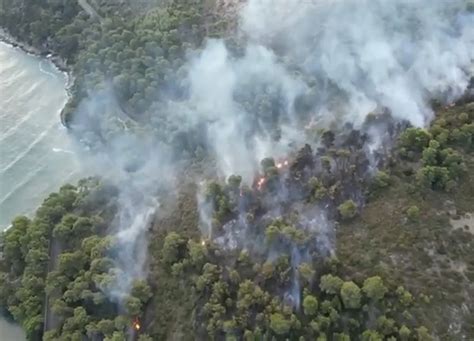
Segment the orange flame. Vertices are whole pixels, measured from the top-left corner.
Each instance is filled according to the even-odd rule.
[[[139,331],[141,328],[141,326],[138,320],[135,320],[133,323],[133,328],[137,331]]]
[[[264,176],[260,176],[256,182],[254,182],[254,185],[258,191],[261,191],[264,185],[267,180]],[[289,161],[287,160],[283,160],[279,162],[275,164],[275,165],[277,169],[281,169],[285,168],[289,166]],[[240,196],[242,196],[242,189],[240,192]]]
[[[276,166],[279,170],[280,169],[289,165],[289,164],[288,160],[283,160],[285,161],[282,161],[276,164]]]

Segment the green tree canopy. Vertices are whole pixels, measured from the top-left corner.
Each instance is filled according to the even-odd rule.
[[[348,282],[344,282],[342,285],[340,292],[341,298],[345,307],[351,309],[356,309],[360,308],[361,300],[361,290],[354,282],[350,281]]]
[[[279,313],[275,313],[271,315],[270,320],[270,327],[275,334],[280,335],[285,335],[289,333],[291,326],[291,321],[286,319],[282,314]]]
[[[342,279],[336,276],[329,274],[328,274],[321,277],[320,286],[321,290],[329,294],[337,294],[339,293],[344,282]]]
[[[383,281],[379,276],[376,276],[368,278],[364,281],[363,287],[362,289],[367,296],[369,298],[373,300],[380,300],[384,297],[388,290],[384,285]]]

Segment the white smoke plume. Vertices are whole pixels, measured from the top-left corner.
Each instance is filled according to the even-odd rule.
[[[416,126],[425,126],[433,117],[430,100],[439,99],[449,102],[461,95],[467,86],[471,75],[474,57],[474,14],[466,11],[466,0],[248,0],[240,10],[240,34],[245,43],[242,53],[232,53],[222,40],[208,40],[203,50],[191,56],[186,66],[187,76],[181,85],[188,90],[186,98],[158,104],[151,121],[157,132],[162,121],[172,125],[174,131],[204,130],[205,144],[216,161],[220,175],[240,174],[248,185],[252,181],[264,157],[282,158],[309,140],[304,132],[306,127],[327,128],[341,125],[348,122],[360,127],[369,113],[387,108],[396,119],[408,121]],[[118,128],[110,128],[110,121],[88,122],[107,143],[106,159],[119,169],[119,186],[123,186],[118,215],[115,220],[117,235],[128,245],[118,259],[129,278],[142,275],[128,269],[143,268],[147,256],[137,251],[145,250],[143,237],[153,208],[157,206],[153,201],[160,186],[172,187],[176,156],[171,153],[171,136],[122,136],[128,118],[119,110],[115,122]],[[83,117],[87,121],[108,109],[89,109],[94,115]],[[117,286],[120,292],[126,291],[131,281],[127,280]],[[91,101],[93,105],[111,96],[98,95]],[[212,232],[207,218],[206,238]],[[330,242],[322,238],[319,242],[325,245]],[[120,133],[109,136],[114,129]]]
[[[379,0],[250,0],[242,11],[242,28],[251,40],[275,44],[290,60],[300,66],[304,71],[332,82],[347,93],[349,110],[346,114],[348,120],[359,121],[379,105],[389,108],[395,117],[405,119],[418,126],[426,124],[433,116],[428,103],[430,99],[441,96],[450,101],[461,95],[468,85],[474,56],[474,15],[466,12],[466,1],[396,0],[391,1]]]
[[[405,120],[416,126],[425,126],[434,116],[429,102],[435,98],[449,103],[463,94],[473,73],[474,47],[474,14],[466,11],[466,2],[462,0],[443,1],[421,0],[249,0],[240,10],[240,27],[248,42],[244,57],[232,57],[221,41],[209,41],[203,52],[191,62],[189,75],[193,118],[209,120],[209,143],[216,155],[222,175],[238,173],[249,179],[255,174],[259,160],[266,156],[276,157],[287,152],[292,143],[301,145],[303,125],[295,114],[296,98],[302,95],[313,97],[311,112],[305,119],[307,124],[317,122],[323,129],[335,123],[350,122],[359,127],[370,113],[386,107],[396,119]],[[274,139],[268,129],[262,129],[255,133],[253,129],[262,124],[263,117],[257,117],[236,100],[241,89],[254,84],[266,85],[266,93],[274,91],[281,101],[283,112],[277,117],[282,138]]]
[[[138,129],[119,108],[112,90],[108,89],[91,95],[81,103],[74,117],[75,128],[85,127],[83,139],[87,141],[92,149],[81,154],[84,166],[91,174],[99,175],[104,181],[118,188],[117,211],[113,220],[108,228],[108,233],[117,239],[111,256],[114,260],[116,267],[113,272],[115,281],[102,290],[114,300],[120,303],[132,288],[133,280],[146,277],[147,271],[148,231],[152,226],[155,217],[159,212],[161,195],[167,195],[175,189],[176,163],[172,161],[173,157],[168,146],[157,140],[155,136],[149,131]],[[114,112],[115,118],[97,114],[108,111]],[[89,134],[92,130],[96,134]]]
[[[298,131],[294,130],[291,124],[282,126],[285,130],[285,140],[277,144],[271,142],[271,131],[264,129],[254,132],[255,126],[261,124],[261,117],[255,117],[257,113],[252,113],[236,100],[237,92],[246,87],[252,87],[268,85],[267,91],[281,91],[286,121],[291,122],[293,113],[293,104],[297,95],[303,93],[306,87],[300,80],[293,78],[277,60],[273,52],[262,46],[249,44],[242,58],[232,58],[222,41],[210,40],[201,54],[190,62],[189,80],[191,96],[189,102],[193,109],[189,111],[192,118],[208,122],[208,143],[215,155],[222,175],[239,174],[247,180],[252,180],[261,160],[268,155],[280,156],[286,154],[291,141],[303,142]]]
[[[394,119],[408,122],[417,127],[426,126],[434,116],[430,103],[434,99],[449,103],[455,100],[464,93],[474,72],[474,14],[466,10],[467,1],[397,0],[248,0],[242,7],[240,13],[240,28],[246,47],[243,55],[233,55],[221,41],[210,40],[200,55],[191,60],[189,78],[191,116],[208,121],[208,143],[215,157],[221,175],[241,174],[248,184],[259,170],[259,161],[265,157],[279,158],[306,142],[311,143],[303,132],[306,127],[327,128],[342,127],[346,122],[359,129],[370,113],[389,111]],[[300,224],[317,229],[318,249],[330,255],[333,251],[334,228],[325,218],[324,211],[318,215],[302,213]],[[222,226],[223,234],[215,240],[221,246],[233,249],[238,245],[246,249],[253,241],[242,240],[246,235],[245,226],[236,219]],[[372,154],[386,150],[387,132],[373,127],[368,133],[370,139],[365,147],[372,167],[377,167]],[[297,308],[299,304],[299,281],[296,273],[287,295]],[[291,254],[293,273],[305,258],[299,249],[293,248]],[[257,106],[246,106],[244,101],[252,97],[261,101]],[[269,117],[277,125],[267,124]]]

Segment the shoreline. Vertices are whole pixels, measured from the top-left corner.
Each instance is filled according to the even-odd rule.
[[[66,82],[65,87],[67,97],[67,101],[59,113],[60,123],[67,129],[69,129],[64,118],[64,109],[73,97],[71,91],[75,81],[75,78],[71,69],[63,59],[53,51],[49,50],[42,50],[17,40],[17,39],[10,35],[4,28],[0,27],[0,41],[8,45],[13,48],[18,49],[29,55],[42,58],[52,63],[57,70],[65,75]]]
[[[54,69],[64,76],[66,95],[66,99],[63,106],[55,113],[59,115],[61,124],[64,128],[68,129],[63,120],[62,115],[64,108],[71,99],[72,97],[70,90],[74,83],[74,78],[69,68],[63,60],[58,56],[56,56],[47,51],[41,51],[36,48],[23,43],[19,42],[8,34],[4,29],[0,27],[0,44],[4,44],[9,48],[17,50],[30,56],[39,58],[42,61],[46,61],[51,63]],[[7,231],[12,227],[12,221],[7,225],[0,225],[0,233]],[[30,211],[21,214],[29,217],[34,213],[37,208],[35,208]]]

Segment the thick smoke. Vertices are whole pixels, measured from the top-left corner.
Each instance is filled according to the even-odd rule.
[[[347,122],[360,126],[369,113],[388,109],[394,118],[407,121],[416,126],[425,126],[434,117],[429,102],[434,99],[450,102],[463,94],[469,82],[474,58],[474,15],[465,11],[466,1],[396,0],[391,1],[377,0],[249,0],[241,10],[241,29],[248,43],[243,56],[235,57],[227,50],[222,41],[209,41],[202,53],[191,61],[189,74],[191,111],[188,120],[203,120],[208,123],[208,142],[216,156],[219,169],[223,175],[238,173],[249,179],[253,177],[261,159],[266,156],[278,157],[288,152],[292,145],[300,145],[306,139],[302,132],[305,125],[316,123],[320,129]],[[258,108],[245,106],[248,93],[258,100],[262,93],[270,97],[269,110],[255,110],[266,104],[264,99]],[[310,103],[304,116],[297,112],[302,98]],[[274,136],[275,122],[279,131],[279,137]],[[274,122],[268,126],[266,116]],[[278,110],[272,107],[276,101],[279,106]]]
[[[199,131],[207,151],[215,160],[220,176],[242,175],[245,183],[250,184],[259,170],[260,161],[265,157],[282,158],[304,144],[318,142],[305,133],[314,129],[338,128],[349,122],[359,128],[370,113],[388,110],[395,119],[408,121],[415,126],[425,126],[434,117],[429,102],[434,99],[450,102],[462,94],[469,82],[474,58],[474,15],[465,11],[466,1],[399,0],[250,0],[241,7],[239,39],[245,46],[238,52],[228,49],[223,40],[208,40],[202,51],[193,53],[186,66],[187,76],[179,81],[186,95],[158,104],[151,118],[151,129],[142,131],[119,109],[114,121],[102,120],[98,113],[117,106],[111,94],[93,95],[83,110],[94,114],[75,115],[96,132],[96,138],[107,146],[98,158],[110,175],[110,169],[118,169],[113,176],[121,189],[118,214],[114,223],[117,235],[123,246],[117,260],[123,272],[116,291],[119,296],[128,290],[131,278],[142,275],[146,260],[144,234],[156,207],[159,188],[172,188],[179,158],[173,150],[173,137],[163,135],[166,128],[153,126],[153,122],[163,122],[179,128],[179,132]],[[301,224],[323,231],[317,241],[326,252],[331,252],[332,230],[322,211],[314,215],[304,215]],[[241,217],[223,228],[230,231],[217,242],[234,246],[246,238],[245,221]],[[367,149],[372,153],[383,146],[383,132],[373,130]],[[201,200],[201,217],[205,224],[205,238],[212,236],[210,212]],[[307,256],[293,249],[292,268]],[[299,287],[296,277],[293,289]]]
[[[398,0],[389,1],[381,0],[249,0],[240,11],[240,28],[247,47],[242,55],[231,54],[222,41],[209,41],[203,52],[191,62],[189,75],[191,115],[208,120],[208,143],[215,156],[221,175],[241,174],[249,184],[259,169],[259,161],[264,157],[280,158],[305,142],[315,144],[304,134],[305,128],[324,129],[342,127],[346,122],[357,128],[361,128],[370,113],[389,112],[395,120],[408,122],[415,126],[426,126],[433,117],[432,100],[450,103],[463,94],[473,73],[474,51],[474,14],[466,12],[466,1]],[[214,240],[223,247],[251,249],[258,240],[248,238],[248,231],[245,219],[240,216],[222,226],[222,234]],[[322,211],[318,217],[302,213],[298,228],[312,227],[318,230],[317,248],[323,253],[332,254],[334,230]],[[365,147],[372,171],[376,168],[375,154],[386,151],[387,132],[374,126],[368,131],[369,139]],[[295,306],[299,306],[299,284],[297,267],[308,258],[302,249],[293,246],[290,257],[293,271],[293,282],[287,294]],[[256,98],[257,105],[245,105],[251,96]]]
[[[304,92],[306,85],[298,79],[291,76],[277,60],[273,52],[265,47],[257,45],[250,45],[246,48],[244,56],[240,58],[232,58],[222,41],[210,40],[203,51],[198,57],[191,60],[189,73],[190,97],[189,102],[193,109],[189,111],[192,119],[204,120],[208,123],[207,127],[208,143],[217,160],[217,165],[222,175],[239,174],[248,180],[252,180],[261,159],[268,155],[279,156],[285,155],[291,142],[304,142],[292,123],[294,112],[293,106],[296,96]],[[281,113],[278,124],[284,131],[284,140],[274,144],[271,127],[265,125],[264,121],[268,117],[258,117],[258,113],[250,111],[239,99],[240,93],[251,92],[251,96],[262,96],[262,88],[266,89],[264,95],[278,94]]]
[[[428,101],[433,98],[442,98],[449,101],[461,95],[467,86],[474,56],[474,16],[465,12],[466,1],[396,0],[392,1],[376,0],[312,0],[308,1],[294,0],[250,0],[242,11],[242,28],[252,41],[269,42],[293,63],[297,64],[304,72],[334,84],[348,96],[347,109],[343,114],[347,120],[359,122],[378,106],[388,107],[395,117],[407,120],[418,127],[425,124],[433,117]]]

